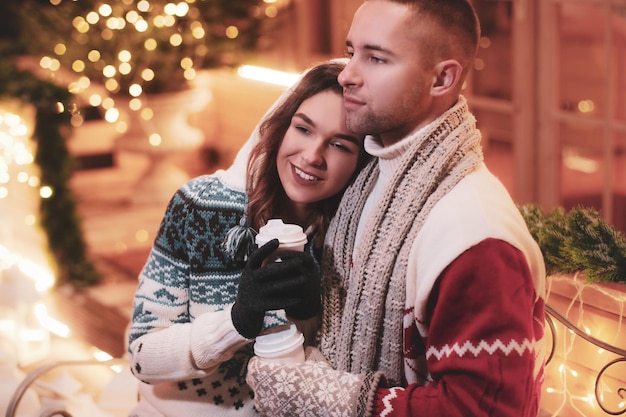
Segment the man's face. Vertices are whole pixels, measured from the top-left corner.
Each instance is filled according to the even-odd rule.
[[[426,70],[421,59],[420,41],[411,12],[406,6],[388,1],[370,0],[362,4],[355,14],[346,42],[348,54],[351,58],[349,63],[339,76],[339,82],[344,88],[344,104],[346,112],[346,123],[348,128],[358,134],[370,134],[379,136],[386,146],[394,143],[429,122],[430,88],[436,78],[433,69]]]

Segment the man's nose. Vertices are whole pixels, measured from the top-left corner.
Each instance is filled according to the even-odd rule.
[[[356,77],[355,64],[351,58],[338,76],[338,81],[341,86],[345,88],[352,85],[356,85]]]

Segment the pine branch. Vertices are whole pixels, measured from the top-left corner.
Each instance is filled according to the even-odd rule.
[[[571,238],[567,243],[567,249],[571,254],[572,260],[578,265],[582,266],[588,281],[604,281],[617,282],[621,279],[626,281],[626,240],[623,235],[603,220],[595,210],[587,208],[578,207],[571,210],[569,214],[569,223],[572,234]]]
[[[546,215],[537,204],[530,204],[519,207],[531,233],[540,246],[546,265],[547,274],[582,272],[588,282],[621,282],[626,283],[626,237],[603,219],[597,211],[591,208],[575,207],[568,212],[560,207]]]

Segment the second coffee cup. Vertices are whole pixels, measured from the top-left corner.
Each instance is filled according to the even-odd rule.
[[[287,328],[280,331],[259,336],[257,336],[254,346],[254,350],[255,354],[264,360],[272,362],[287,363],[296,363],[305,361],[305,353],[303,345],[304,341],[304,337],[294,324],[290,324]]]

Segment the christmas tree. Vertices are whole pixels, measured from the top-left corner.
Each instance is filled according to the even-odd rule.
[[[187,0],[179,1],[151,0],[88,0],[84,1],[52,0],[46,5],[40,0],[26,0],[20,5],[23,38],[30,53],[43,56],[42,66],[52,71],[67,69],[76,75],[77,82],[70,88],[74,91],[84,88],[92,82],[101,83],[112,94],[123,94],[138,97],[142,92],[155,93],[175,91],[185,88],[187,82],[194,79],[198,69],[223,65],[236,65],[249,53],[253,51],[260,33],[264,12],[263,2],[259,0]]]

